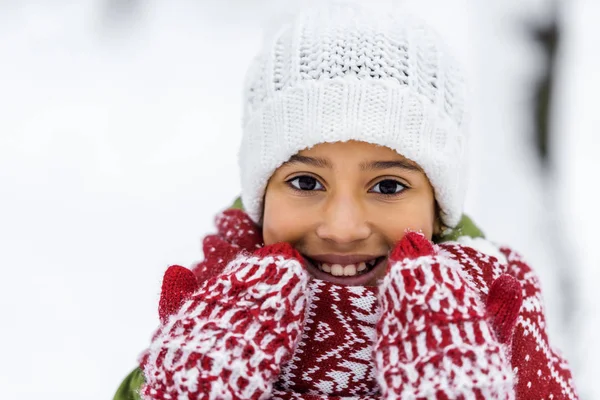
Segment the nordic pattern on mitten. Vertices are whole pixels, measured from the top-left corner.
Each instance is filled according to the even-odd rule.
[[[468,246],[451,242],[440,244],[440,254],[456,259],[463,267],[469,280],[477,287],[484,302],[491,306],[490,302],[497,280],[507,275],[514,277],[521,286],[521,305],[515,321],[511,321],[510,331],[510,338],[502,338],[503,333],[499,330],[498,335],[499,340],[510,345],[509,353],[516,380],[515,390],[517,399],[539,398],[544,399],[578,399],[568,363],[550,344],[547,334],[541,287],[537,275],[518,253],[507,247],[497,246],[488,241],[486,246],[495,246],[504,262],[500,262],[497,257],[488,255]],[[506,305],[514,311],[514,298],[512,304]]]
[[[226,267],[228,272],[205,281],[179,311],[162,326],[140,362],[146,382],[141,391],[144,399],[264,399],[270,396],[272,384],[278,375],[282,364],[290,358],[302,331],[305,314],[306,292],[309,276],[299,261],[299,255],[290,245],[281,246],[271,255],[272,247],[268,246],[252,255],[241,254]]]
[[[472,247],[453,242],[447,242],[439,245],[439,249],[438,254],[455,260],[462,266],[462,270],[466,272],[466,278],[475,287],[482,297],[482,301],[487,301],[487,297],[493,282],[506,272],[506,264],[499,261],[497,257],[484,253]],[[489,242],[487,242],[489,246],[493,245]]]
[[[378,379],[384,399],[461,398],[514,399],[513,374],[503,346],[498,342],[486,318],[485,309],[477,293],[461,273],[461,266],[456,260],[431,252],[432,247],[417,242],[428,240],[423,236],[415,233],[408,233],[390,256],[388,273],[380,286],[379,293],[382,315],[377,327],[378,338],[375,347],[376,365],[379,372]],[[425,255],[403,254],[403,248],[422,249]],[[405,240],[416,241],[416,245],[406,246]]]
[[[499,341],[510,345],[514,329],[522,304],[522,291],[520,283],[517,279],[507,274],[507,266],[496,257],[481,252],[471,247],[455,243],[444,243],[439,246],[439,254],[457,261],[461,266],[467,281],[479,294],[482,302],[486,304],[486,313]],[[493,252],[499,254],[504,261],[504,257],[498,248]],[[490,247],[495,245],[486,241],[485,247]]]
[[[504,246],[501,250],[508,260],[508,272],[520,281],[523,293],[523,304],[516,325],[512,340],[512,363],[519,378],[516,387],[517,399],[568,399],[572,400],[578,398],[570,370],[567,362],[558,351],[550,346],[546,330],[546,326],[542,295],[539,279],[533,270],[524,261],[521,255]]]
[[[192,269],[200,283],[215,276],[221,273],[226,266],[242,251],[252,252],[263,246],[262,231],[249,217],[246,213],[238,209],[228,209],[218,214],[215,218],[216,234],[208,235],[203,239],[202,248],[203,248],[204,260],[195,265]]]

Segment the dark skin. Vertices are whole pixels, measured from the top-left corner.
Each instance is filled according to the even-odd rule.
[[[275,171],[268,183],[265,195],[262,230],[265,245],[284,241],[290,243],[304,256],[327,253],[344,255],[361,254],[387,254],[408,230],[421,232],[429,239],[440,232],[441,226],[438,221],[434,191],[426,175],[418,165],[389,148],[358,141],[347,142],[323,143],[302,151]],[[385,274],[384,268],[365,285],[374,287]]]

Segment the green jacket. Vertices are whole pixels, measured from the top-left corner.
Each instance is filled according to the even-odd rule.
[[[135,368],[124,380],[119,387],[115,395],[113,400],[142,400],[138,393],[144,383],[144,377],[140,368]],[[468,216],[464,215],[463,216],[457,227],[446,231],[443,236],[433,239],[437,243],[457,240],[461,236],[480,237],[484,237],[482,232],[472,221]],[[234,203],[231,208],[243,209],[239,197]]]
[[[144,382],[143,374],[140,368],[136,368],[125,378],[119,387],[114,397],[114,400],[142,400],[138,393],[140,389]]]

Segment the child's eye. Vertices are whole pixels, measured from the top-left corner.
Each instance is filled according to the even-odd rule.
[[[406,189],[407,187],[398,181],[391,179],[385,179],[373,186],[372,190],[376,193],[387,195],[391,195],[398,194]]]
[[[318,180],[310,176],[299,176],[287,181],[293,188],[299,190],[303,191],[324,190],[323,186],[318,182]]]

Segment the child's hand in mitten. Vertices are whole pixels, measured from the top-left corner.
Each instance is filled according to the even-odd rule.
[[[246,213],[238,209],[228,209],[219,214],[215,219],[215,225],[217,229],[217,233],[205,237],[202,244],[204,257],[204,260],[193,267],[193,271],[199,282],[209,279],[220,274],[227,265],[239,254],[244,251],[251,253],[263,245],[262,231],[249,217]]]
[[[495,256],[489,256],[495,252],[488,247],[490,242],[484,242],[483,246],[488,249],[488,253],[483,253],[470,246],[453,242],[440,245],[441,251],[446,257],[452,258],[458,262],[472,286],[479,292],[482,302],[486,304],[486,315],[500,343],[510,345],[523,300],[522,287],[518,280],[513,276],[507,273],[505,265]]]
[[[159,316],[162,323],[165,324],[170,316],[177,313],[185,301],[189,299],[197,288],[198,285],[196,277],[193,272],[186,268],[178,265],[173,265],[168,268],[164,275],[163,280],[159,305]]]
[[[309,277],[302,264],[300,255],[287,242],[264,247],[251,254],[240,254],[229,264],[223,273],[204,282],[196,289],[192,273],[172,266],[165,275],[160,308],[163,324],[140,362],[147,382],[140,391],[144,399],[174,399],[184,397],[190,399],[263,399],[267,397],[283,363],[291,356],[302,331],[304,319],[307,286]]]
[[[498,399],[513,398],[512,371],[499,342],[492,331],[485,308],[471,284],[463,277],[460,264],[454,259],[438,254],[438,249],[420,233],[408,232],[389,255],[388,273],[380,287],[380,302],[383,312],[377,327],[376,362],[379,372],[379,382],[385,398],[457,398],[474,396]]]
[[[508,274],[503,274],[494,281],[487,297],[486,306],[486,312],[489,320],[499,342],[505,344],[510,343],[523,301],[521,284],[516,278]]]

